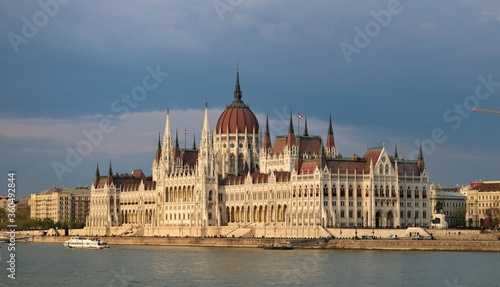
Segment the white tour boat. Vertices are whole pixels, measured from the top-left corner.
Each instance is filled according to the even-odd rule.
[[[109,245],[104,241],[97,239],[91,239],[79,237],[71,237],[70,240],[65,241],[63,245],[66,247],[70,248],[91,249],[98,249],[109,248]]]

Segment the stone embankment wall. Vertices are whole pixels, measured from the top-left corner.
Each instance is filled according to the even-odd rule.
[[[376,250],[397,250],[454,251],[500,251],[500,240],[494,240],[475,241],[471,240],[408,240],[404,239],[396,240],[351,240],[353,239],[340,240],[336,239],[327,241],[325,240],[303,240],[248,238],[178,238],[152,237],[100,237],[111,245],[145,245],[168,246],[186,246],[209,247],[261,247],[265,244],[275,243],[282,243],[289,241],[294,245],[299,247],[306,248],[345,249]],[[63,236],[36,236],[30,241],[38,243],[61,243],[70,238]]]

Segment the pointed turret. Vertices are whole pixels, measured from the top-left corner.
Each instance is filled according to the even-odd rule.
[[[417,165],[420,172],[423,172],[425,168],[425,164],[422,150],[422,146],[421,143],[420,143],[418,159],[417,160]]]
[[[165,129],[163,141],[163,147],[162,149],[163,155],[166,159],[167,158],[170,156],[172,149],[172,139],[170,127],[169,112],[169,111],[167,108],[166,119]]]
[[[326,149],[327,157],[332,158],[336,157],[336,150],[333,132],[332,124],[332,120],[331,113],[329,119],[329,124],[326,142]]]
[[[266,115],[266,124],[264,136],[263,142],[263,146],[264,152],[267,152],[271,147],[271,141],[269,127],[268,115]]]
[[[205,107],[204,120],[203,124],[202,135],[200,143],[200,150],[204,150],[207,154],[209,150],[210,152],[211,150],[212,144],[212,140],[210,128],[208,110],[208,103],[206,103]]]
[[[158,134],[158,140],[156,152],[155,159],[156,163],[160,163],[159,162],[161,158],[161,147],[160,132]]]
[[[307,117],[305,117],[305,125],[303,135],[304,136],[308,137],[309,136],[308,134],[307,121]]]
[[[293,123],[292,118],[292,113],[290,113],[289,127],[288,131],[287,140],[287,146],[290,148],[296,145],[296,141],[295,139]]]
[[[109,184],[113,182],[113,175],[111,161],[110,162],[108,172],[107,183]]]
[[[397,160],[399,158],[397,149],[397,145],[395,145],[394,158],[395,159]]]
[[[196,138],[194,133],[193,135],[193,144],[192,149],[195,150],[197,149],[196,144]]]
[[[96,171],[93,184],[96,189],[97,187],[98,184],[100,179],[100,175],[98,163],[97,164]]]
[[[173,151],[173,155],[174,159],[176,159],[180,156],[180,152],[178,136],[178,131],[176,128],[175,143],[174,149]]]
[[[213,175],[214,173],[213,169],[215,165],[214,162],[213,153],[212,149],[213,149],[212,135],[211,134],[209,121],[208,110],[208,105],[206,102],[202,133],[200,143],[200,150],[198,154],[198,165],[199,171],[198,169],[199,174],[209,175]]]

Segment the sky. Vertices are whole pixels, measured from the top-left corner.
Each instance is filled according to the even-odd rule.
[[[56,186],[61,187],[91,186],[97,163],[104,175],[111,161],[114,172],[125,173],[140,168],[149,176],[159,133],[164,136],[166,110],[170,111],[171,129],[179,129],[181,145],[192,146],[193,137],[200,138],[204,107],[208,103],[210,124],[213,129],[224,107],[231,103],[238,64],[243,99],[256,115],[262,127],[268,114],[273,136],[286,133],[290,113],[307,116],[309,133],[326,137],[329,117],[331,113],[337,149],[345,158],[354,154],[363,155],[368,147],[383,146],[392,154],[396,145],[400,156],[414,160],[421,143],[430,180],[445,187],[460,186],[476,180],[500,180],[499,125],[500,115],[470,112],[473,107],[500,109],[500,2],[495,0],[419,1],[404,0],[314,1],[213,0],[205,1],[90,1],[60,0],[16,1],[0,0],[0,160],[2,194],[7,193],[8,172],[15,172],[18,198]]]

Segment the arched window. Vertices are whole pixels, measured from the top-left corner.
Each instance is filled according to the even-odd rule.
[[[332,196],[337,196],[336,185],[333,185],[332,188]]]
[[[229,169],[229,173],[231,174],[235,174],[236,172],[235,168],[236,166],[235,160],[235,155],[233,154],[230,155],[230,160],[229,165],[230,165]]]
[[[243,154],[239,154],[238,159],[238,172],[239,174],[243,174],[244,172],[244,158]]]
[[[345,197],[345,190],[344,185],[341,185],[340,191],[340,195],[341,197]]]
[[[353,195],[353,189],[352,185],[349,185],[348,194],[349,197],[352,197]]]
[[[361,197],[362,195],[361,187],[359,184],[357,187],[357,197]]]

